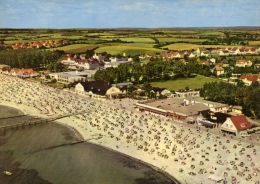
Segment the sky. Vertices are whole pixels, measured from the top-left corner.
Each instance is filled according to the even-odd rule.
[[[150,28],[173,27],[217,27],[240,26],[260,26],[260,0],[0,0],[0,28],[108,28],[137,27]]]

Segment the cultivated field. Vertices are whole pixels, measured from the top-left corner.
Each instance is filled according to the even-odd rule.
[[[247,46],[255,47],[260,46],[260,29],[254,29],[232,28],[226,29],[222,28],[210,29],[206,29],[196,28],[192,29],[186,28],[178,29],[171,28],[173,29],[94,29],[96,30],[88,29],[67,29],[61,30],[39,29],[0,29],[0,42],[6,46],[18,43],[22,43],[36,41],[66,41],[66,46],[56,48],[69,53],[75,52],[76,53],[83,53],[89,49],[96,49],[96,52],[107,52],[111,54],[121,54],[125,53],[129,55],[150,54],[156,54],[168,49],[171,50],[188,50],[195,49],[199,47],[210,48],[237,47]]]

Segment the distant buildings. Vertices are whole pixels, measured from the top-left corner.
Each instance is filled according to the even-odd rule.
[[[53,73],[49,74],[50,78],[52,79],[56,79],[57,81],[58,82],[64,84],[69,84],[79,82],[83,82],[87,80],[87,77],[88,73],[84,72],[73,71],[71,72],[65,72]]]
[[[122,92],[119,88],[114,85],[115,86],[112,86],[107,82],[99,80],[95,81],[90,81],[82,82],[78,83],[75,87],[75,91],[80,94],[87,95],[91,97],[99,97],[103,98],[107,97],[108,98],[112,98],[119,97],[125,94],[125,92]]]
[[[41,48],[43,47],[48,48],[52,48],[65,45],[69,43],[65,40],[58,40],[60,41],[52,40],[39,40],[41,41],[26,42],[18,43],[20,42],[16,43],[15,43],[11,45],[11,48],[16,49],[33,48]]]
[[[5,73],[4,74],[13,76],[21,78],[30,78],[38,76],[38,73],[33,70],[32,68],[26,69],[20,69],[14,68],[12,69],[9,67],[5,68],[3,68],[1,73]]]
[[[253,62],[252,64],[252,61],[244,59],[240,59],[236,61],[235,66],[238,67],[248,67],[252,66]]]

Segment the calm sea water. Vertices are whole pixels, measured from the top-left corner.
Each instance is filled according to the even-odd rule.
[[[16,130],[11,130],[4,132],[0,132],[0,183],[9,184],[97,184],[172,184],[174,183],[167,177],[147,166],[124,156],[120,154],[89,143],[83,143],[71,145],[64,145],[81,139],[72,130],[57,124],[47,124]],[[0,117],[4,117],[20,114],[17,110],[4,107],[0,107]],[[28,121],[29,117],[20,117],[20,118],[0,120],[0,125],[3,124],[13,123],[19,121]],[[12,172],[13,176],[7,176],[2,173],[6,170]]]

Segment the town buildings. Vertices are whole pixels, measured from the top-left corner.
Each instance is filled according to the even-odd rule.
[[[84,72],[74,71],[70,71],[72,72],[65,72],[53,73],[49,74],[50,78],[52,79],[56,79],[57,81],[58,82],[64,84],[69,84],[79,82],[83,82],[87,80],[88,73]]]

